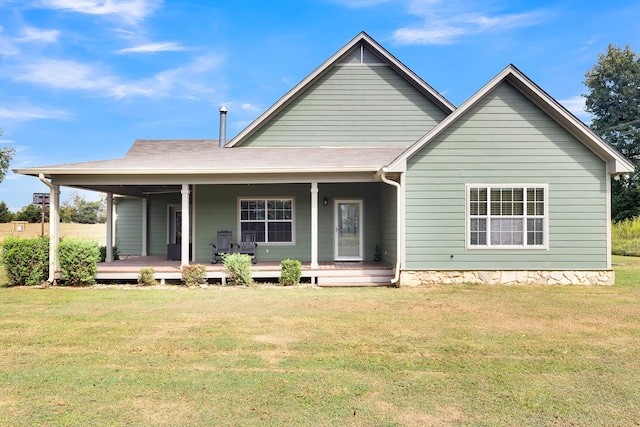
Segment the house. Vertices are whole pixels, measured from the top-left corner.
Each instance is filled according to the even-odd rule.
[[[18,169],[14,172],[38,177],[51,188],[52,223],[57,216],[59,185],[107,193],[109,209],[108,258],[112,255],[112,241],[124,255],[165,256],[171,252],[184,263],[208,263],[218,230],[231,230],[236,239],[243,229],[256,232],[259,261],[304,260],[312,272],[323,262],[380,260],[381,264],[393,266],[393,283],[400,285],[460,282],[491,283],[613,283],[610,250],[610,178],[630,173],[634,166],[515,67],[510,64],[457,109],[368,35],[359,34],[231,140],[225,141],[226,109],[221,109],[221,134],[218,140],[137,140],[123,159]],[[57,241],[56,230],[52,227],[53,242]]]

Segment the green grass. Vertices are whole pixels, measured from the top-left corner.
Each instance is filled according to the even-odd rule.
[[[160,425],[310,425],[314,426],[367,425],[553,425],[558,426],[637,425],[640,410],[640,260],[614,256],[619,283],[608,287],[570,286],[489,286],[467,285],[393,289],[381,288],[328,289],[294,288],[252,289],[222,288],[196,289],[120,288],[0,288],[0,425]]]
[[[640,217],[629,219],[616,223],[612,223],[612,252],[614,255],[633,256],[640,256]]]

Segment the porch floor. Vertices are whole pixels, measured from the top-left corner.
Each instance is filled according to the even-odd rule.
[[[312,269],[309,262],[302,262],[302,278],[320,286],[390,286],[394,273],[392,267],[380,262],[320,262],[318,268]],[[155,279],[163,283],[167,280],[181,280],[180,261],[167,260],[162,256],[127,256],[117,261],[99,263],[98,268],[97,280],[111,280],[136,281],[140,268],[149,267],[155,268]],[[269,280],[277,282],[280,275],[280,262],[260,262],[252,265],[253,278],[259,280]],[[223,263],[213,264],[206,262],[199,262],[206,266],[206,276],[209,282],[227,283]]]

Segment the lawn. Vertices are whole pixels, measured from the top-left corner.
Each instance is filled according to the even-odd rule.
[[[566,286],[490,286],[464,285],[393,289],[385,288],[322,289],[304,288],[241,289],[215,287],[207,289],[160,288],[0,288],[0,425],[156,425],[267,425],[353,426],[530,425],[579,426],[608,425],[637,425],[640,418],[640,259],[614,257],[619,283],[608,287]]]

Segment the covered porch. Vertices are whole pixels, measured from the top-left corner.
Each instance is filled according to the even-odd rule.
[[[403,182],[401,173],[388,173],[380,167],[401,153],[404,147],[260,148],[242,147],[234,149],[217,147],[206,140],[188,141],[138,140],[123,159],[30,169],[19,172],[36,176],[51,189],[51,224],[57,224],[59,211],[59,188],[63,186],[106,193],[107,209],[106,261],[112,265],[101,265],[98,280],[135,280],[141,265],[133,266],[114,260],[116,254],[145,258],[144,266],[156,267],[158,280],[180,280],[180,266],[196,263],[208,265],[207,278],[223,281],[224,277],[221,266],[209,265],[212,244],[216,244],[218,232],[231,232],[236,247],[242,232],[255,232],[259,263],[255,270],[255,278],[278,279],[279,262],[284,259],[297,259],[305,262],[303,276],[319,284],[342,281],[347,283],[372,282],[366,275],[367,261],[378,260],[385,266],[393,265],[393,276],[402,269]],[[58,271],[57,253],[58,231],[56,226],[51,228],[50,272]],[[362,277],[338,274],[347,263]]]
[[[309,283],[324,287],[339,286],[391,286],[394,275],[393,267],[382,262],[320,262],[317,267],[312,267],[310,262],[302,262],[302,279]],[[98,269],[97,280],[110,281],[136,281],[141,268],[150,267],[155,270],[155,278],[161,283],[181,280],[181,261],[168,260],[162,256],[127,256],[120,260],[100,263]],[[273,261],[265,261],[252,265],[253,278],[258,281],[267,281],[277,283],[280,275],[280,263]],[[209,283],[215,283],[226,284],[227,277],[221,263],[215,264],[203,263],[206,267],[206,277]]]

